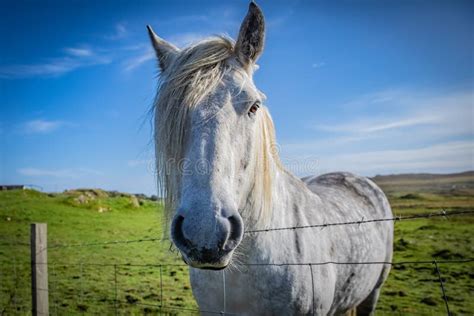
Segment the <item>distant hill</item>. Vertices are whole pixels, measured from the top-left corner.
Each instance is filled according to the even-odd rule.
[[[411,174],[382,175],[378,175],[372,178],[385,192],[390,194],[397,193],[432,192],[431,193],[458,195],[469,195],[474,194],[474,171],[466,171],[466,172],[447,174],[431,174],[427,173]]]

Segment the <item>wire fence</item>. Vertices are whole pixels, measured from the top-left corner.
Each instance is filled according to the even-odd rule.
[[[313,228],[319,228],[323,229],[327,227],[351,225],[357,225],[381,222],[397,222],[410,220],[425,219],[440,217],[447,219],[452,216],[472,215],[474,214],[474,210],[458,210],[452,211],[440,210],[442,211],[432,212],[424,214],[419,214],[403,216],[401,215],[393,217],[387,218],[366,219],[362,218],[358,220],[344,222],[330,223],[321,223],[309,225],[274,228],[269,228],[250,230],[245,231],[244,234],[249,234],[273,232],[288,230],[308,229]],[[126,240],[119,240],[97,241],[85,243],[78,243],[64,244],[60,243],[49,245],[48,249],[64,248],[87,247],[101,246],[108,245],[127,244],[147,242],[156,242],[169,241],[169,238],[163,236],[159,237],[149,237]],[[4,245],[25,246],[29,248],[30,244],[25,242],[17,242],[13,244],[10,242],[1,242],[0,246]]]
[[[114,314],[121,314],[121,310],[124,304],[147,307],[152,307],[162,312],[177,311],[188,313],[201,313],[229,315],[236,315],[235,313],[227,312],[225,308],[225,298],[224,301],[224,309],[215,311],[204,310],[175,306],[165,306],[162,304],[163,300],[163,293],[162,270],[165,267],[183,267],[187,265],[174,263],[158,264],[142,264],[124,263],[120,264],[108,263],[57,263],[47,264],[51,267],[51,273],[53,276],[53,281],[50,289],[37,289],[40,291],[50,291],[53,305],[51,314],[58,315],[65,306],[59,307],[58,302],[54,299],[58,292],[57,285],[59,282],[56,280],[58,267],[80,267],[81,274],[78,280],[83,281],[83,267],[108,267],[113,269],[112,292],[113,290],[112,298],[100,297],[92,298],[90,297],[84,298],[83,288],[79,283],[78,296],[79,308],[82,308],[84,302],[90,302],[108,304]],[[119,273],[120,269],[131,267],[148,268],[157,268],[160,272],[160,296],[158,300],[161,304],[154,304],[147,302],[133,301],[128,297],[124,300],[119,298],[119,278],[127,275]],[[442,296],[446,309],[448,315],[450,315],[448,297],[445,291],[445,282],[440,271],[439,265],[455,265],[461,263],[474,263],[474,258],[459,260],[424,260],[416,261],[382,262],[324,262],[302,263],[243,263],[244,266],[256,266],[260,267],[277,266],[304,266],[309,267],[314,291],[313,271],[313,267],[323,265],[383,265],[402,266],[429,265],[433,266],[437,274],[437,280],[441,289]],[[14,299],[16,293],[12,293],[7,304],[15,304]],[[14,306],[15,310],[24,310]],[[225,275],[225,269],[222,273]],[[7,306],[2,309],[5,310]]]
[[[49,288],[36,290],[50,292],[51,314],[60,315],[70,307],[69,303],[65,303],[58,298],[58,294],[66,289],[77,301],[76,308],[80,312],[90,314],[95,312],[88,309],[86,302],[105,305],[111,314],[121,314],[122,309],[127,306],[142,307],[144,312],[158,312],[167,314],[200,313],[234,315],[226,310],[225,278],[226,272],[222,270],[224,294],[223,306],[221,310],[205,311],[180,305],[180,292],[174,288],[184,283],[183,289],[190,290],[189,283],[181,278],[176,277],[177,269],[185,269],[187,264],[174,262],[145,263],[91,262],[79,261],[75,262],[55,260],[54,262],[36,262],[35,265],[48,265],[50,276]],[[425,260],[405,260],[389,262],[385,261],[350,262],[329,261],[321,262],[270,262],[266,263],[248,262],[239,263],[236,265],[249,268],[256,267],[309,267],[314,292],[313,268],[318,266],[329,265],[389,265],[393,267],[403,267],[414,268],[419,265],[433,268],[447,315],[451,315],[450,305],[446,285],[446,279],[442,275],[440,265],[447,266],[469,265],[474,263],[474,257],[450,260],[440,260],[436,258],[429,258]],[[21,314],[30,308],[29,301],[18,302],[19,297],[25,297],[29,295],[20,295],[19,291],[24,290],[30,275],[26,271],[31,262],[25,261],[19,261],[15,254],[10,262],[2,262],[0,280],[13,276],[10,288],[14,289],[4,296],[5,286],[0,287],[2,298],[0,302],[0,315],[9,314],[13,311]],[[287,230],[324,228],[345,225],[358,225],[389,221],[397,222],[407,220],[427,219],[438,217],[448,218],[452,216],[474,215],[474,210],[450,211],[442,210],[438,212],[388,218],[366,219],[336,223],[321,223],[312,225],[270,228],[245,231],[246,234],[268,233]],[[149,299],[160,303],[156,304],[135,297],[130,290],[137,281],[126,279],[134,277],[129,269],[150,269],[154,279],[159,285],[152,288],[158,290],[150,294]],[[146,237],[137,239],[98,241],[86,243],[59,243],[48,246],[48,250],[56,251],[61,249],[116,245],[163,241],[162,237]],[[86,270],[90,268],[96,268],[110,269],[110,279],[103,276],[99,278],[93,276]],[[16,242],[12,239],[1,238],[0,246],[18,247],[31,246],[26,242]],[[106,282],[111,285],[103,291],[98,291],[98,296],[92,289],[96,282]],[[61,275],[65,276],[67,271],[74,271],[73,282],[68,279],[61,279]],[[170,294],[177,303],[165,297]],[[120,286],[127,283],[126,289]],[[313,312],[314,310],[314,293],[313,294]],[[12,267],[7,271],[6,266]],[[142,270],[139,274],[146,274]],[[190,296],[190,291],[185,295]]]

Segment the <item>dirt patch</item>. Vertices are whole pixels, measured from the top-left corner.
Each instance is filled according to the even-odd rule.
[[[400,199],[419,200],[423,200],[424,199],[421,195],[414,193],[410,193],[408,194],[407,194],[400,196]]]
[[[431,297],[426,297],[422,299],[421,300],[420,302],[427,305],[432,306],[436,306],[437,304],[436,300]]]
[[[443,249],[432,253],[432,256],[436,258],[440,258],[448,260],[457,259],[463,259],[464,257],[465,256],[461,254],[456,252],[452,252],[451,250],[447,249]]]

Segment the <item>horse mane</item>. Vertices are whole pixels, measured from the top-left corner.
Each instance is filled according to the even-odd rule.
[[[278,147],[276,141],[274,125],[271,117],[266,107],[262,107],[259,111],[263,112],[258,116],[259,120],[259,133],[255,139],[257,150],[257,157],[254,158],[257,162],[254,172],[255,178],[254,186],[248,198],[246,210],[252,212],[246,214],[247,220],[247,224],[252,223],[259,223],[264,225],[268,224],[271,215],[272,201],[272,186],[277,169],[283,172],[287,172],[281,162],[278,153]]]
[[[215,89],[223,77],[232,67],[226,62],[234,53],[234,42],[226,37],[220,36],[206,39],[184,49],[177,54],[159,78],[157,94],[152,109],[155,113],[154,130],[157,183],[159,196],[163,197],[164,205],[164,227],[166,227],[172,218],[180,197],[180,183],[185,147],[186,128],[189,127],[189,113],[210,93]],[[273,177],[271,158],[280,166],[278,156],[274,148],[275,140],[273,123],[267,110],[263,107],[259,123],[262,131],[256,140],[261,149],[262,157],[258,160],[255,172],[255,185],[246,203],[254,210],[257,209],[259,219],[263,215],[266,219],[271,205],[271,184]],[[164,235],[168,233],[167,229],[164,229]]]

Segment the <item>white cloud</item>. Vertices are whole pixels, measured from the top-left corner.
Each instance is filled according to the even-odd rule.
[[[303,157],[299,155],[284,158],[283,162],[289,162],[288,168],[300,176],[311,174],[319,174],[336,171],[348,171],[370,176],[377,174],[381,174],[415,172],[452,172],[470,170],[474,169],[474,141],[455,141],[407,149],[398,149],[334,154],[322,153],[316,156],[309,156]]]
[[[28,168],[21,168],[16,171],[21,175],[29,177],[36,177],[59,178],[69,178],[73,179],[93,175],[101,175],[102,173],[98,171],[91,169],[86,168],[68,169],[50,169]]]
[[[81,55],[76,50],[76,55],[53,58],[41,63],[33,64],[0,65],[0,78],[11,79],[34,77],[60,76],[80,68],[96,65],[108,64],[112,61],[106,56],[86,56],[84,50]]]
[[[390,129],[394,129],[398,128],[416,126],[428,124],[436,123],[441,121],[439,117],[434,117],[436,116],[431,117],[427,117],[415,118],[407,118],[399,120],[386,122],[381,124],[376,124],[372,126],[366,127],[361,131],[369,133],[378,132]]]
[[[412,93],[401,90],[388,90],[384,92],[365,95],[350,102],[343,104],[341,112],[344,116],[328,119],[324,124],[315,124],[310,127],[318,133],[306,133],[306,137],[282,144],[282,156],[297,170],[306,170],[298,175],[341,170],[351,171],[369,175],[377,173],[420,172],[447,172],[474,169],[474,142],[470,141],[474,138],[474,96],[472,91],[459,91],[445,94],[433,93]]]
[[[285,8],[284,13],[276,16],[270,15],[266,19],[266,26],[269,29],[280,27],[286,24],[293,17],[295,12],[294,7],[294,3],[289,3],[292,1],[287,1],[285,4]]]
[[[113,51],[109,49],[91,49],[86,46],[66,47],[61,50],[65,53],[62,56],[47,58],[40,62],[29,64],[12,64],[0,65],[0,78],[9,79],[13,79],[35,77],[57,77],[81,68],[100,65],[108,64],[112,62]],[[119,23],[115,25],[115,33],[105,37],[111,40],[117,40],[126,37],[129,32],[123,23]],[[121,49],[133,51],[141,48],[143,44],[129,46],[125,46]]]
[[[63,121],[53,121],[49,120],[37,119],[38,120],[33,120],[25,122],[26,123],[21,124],[20,128],[23,133],[30,134],[39,133],[43,134],[52,132],[67,124],[69,124]]]
[[[348,111],[366,113],[365,117],[354,114],[350,120],[312,125],[317,130],[341,134],[356,136],[385,133],[397,130],[404,132],[409,128],[418,132],[411,136],[416,137],[437,136],[474,135],[474,95],[473,91],[461,91],[443,95],[429,94],[421,94],[391,90],[390,91],[366,95],[342,106]]]
[[[152,45],[148,42],[142,42],[144,43],[140,43],[134,44],[121,46],[120,49],[126,51],[132,51],[143,50],[150,47]]]
[[[403,89],[386,89],[386,90],[369,93],[355,97],[341,105],[346,109],[362,109],[367,107],[380,106],[390,106],[394,102],[397,104],[403,104],[407,101],[410,101],[414,94],[408,91],[404,91]],[[417,95],[417,99],[421,98]]]
[[[374,120],[368,120],[364,122],[351,122],[346,124],[334,125],[317,125],[316,128],[320,130],[331,132],[338,132],[361,133],[369,133],[380,132],[385,130],[416,126],[430,124],[439,123],[442,121],[442,117],[432,116],[428,116],[426,117],[404,118],[393,120],[378,121]]]
[[[317,62],[319,63],[314,63],[311,65],[313,69],[314,68],[320,68],[325,66],[327,64],[324,62]]]
[[[93,55],[93,51],[91,49],[83,48],[69,47],[64,49],[65,52],[73,56],[80,57],[86,57],[91,56]]]
[[[357,144],[361,142],[366,141],[369,139],[373,139],[378,137],[378,135],[370,134],[372,135],[352,136],[339,136],[320,139],[314,140],[302,140],[295,142],[285,142],[281,144],[282,154],[284,155],[295,156],[302,155],[300,156],[311,155],[323,151],[327,152],[330,148],[336,151],[336,152],[340,152],[342,148],[345,148],[349,145],[354,143]]]
[[[125,72],[126,71],[130,71],[135,69],[148,61],[153,59],[155,58],[155,54],[153,50],[153,49],[150,48],[147,50],[142,54],[134,57],[127,60],[123,63]]]
[[[387,173],[412,172],[430,170],[470,170],[474,169],[474,142],[470,141],[460,141],[437,144],[429,146],[411,149],[389,150],[345,154],[333,156],[328,159],[321,162],[324,167],[335,170],[342,167],[349,168],[365,173],[383,172]]]
[[[127,36],[128,35],[128,31],[124,23],[117,23],[114,27],[114,33],[109,35],[106,35],[105,38],[111,40],[118,40],[123,38]]]

